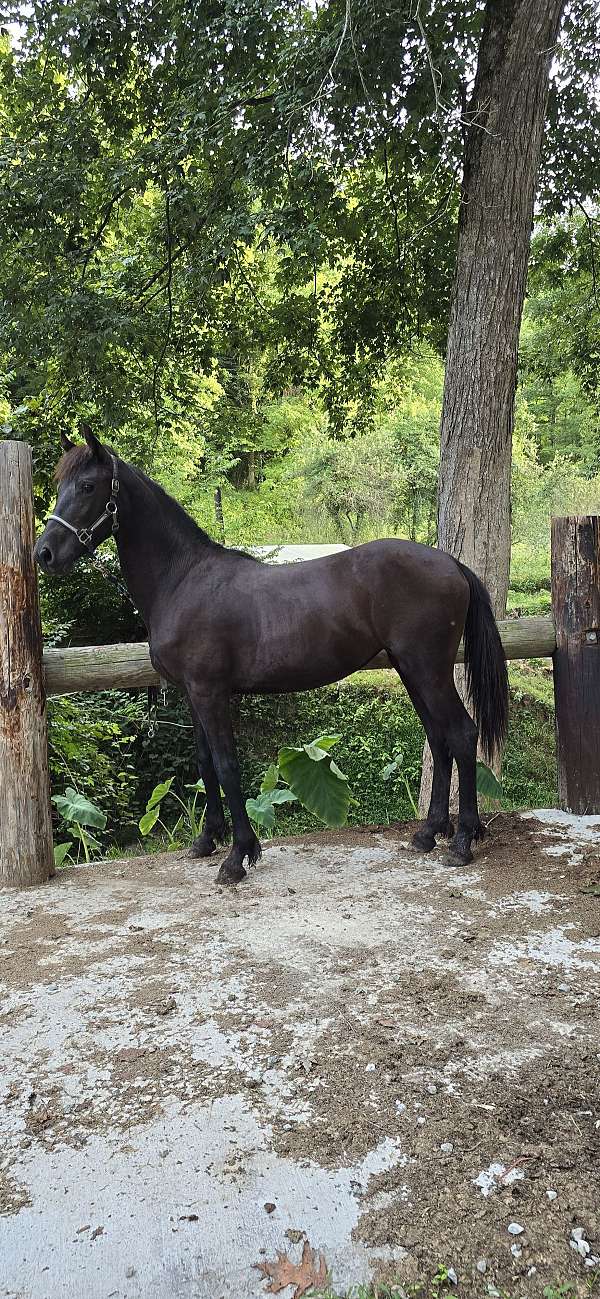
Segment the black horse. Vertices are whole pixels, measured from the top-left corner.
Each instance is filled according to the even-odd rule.
[[[65,452],[57,468],[58,503],[34,549],[38,564],[49,574],[67,574],[79,559],[115,531],[123,577],[147,625],[151,659],[158,673],[184,689],[190,705],[207,804],[205,827],[192,849],[196,856],[209,856],[226,835],[220,785],[225,793],[233,822],[233,845],[216,878],[230,884],[245,877],[244,860],[255,864],[262,850],[247,816],[230,716],[231,693],[266,693],[304,690],[334,682],[361,668],[383,649],[399,674],[425,729],[435,764],[428,819],[412,840],[419,851],[431,851],[438,835],[450,838],[448,863],[458,865],[472,861],[471,844],[483,835],[476,795],[477,726],[466,711],[454,685],[453,666],[463,630],[467,678],[484,751],[489,755],[505,738],[508,710],[507,672],[502,647],[486,589],[474,573],[445,553],[416,543],[392,539],[368,543],[331,556],[288,566],[270,566],[214,542],[159,485],[115,456],[86,428],[84,446],[63,439]],[[453,758],[459,773],[459,813],[456,834],[449,819],[449,791]]]

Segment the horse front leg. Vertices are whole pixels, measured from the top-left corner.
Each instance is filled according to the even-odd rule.
[[[206,813],[202,831],[193,841],[190,852],[192,857],[205,857],[213,854],[217,843],[222,843],[227,835],[219,782],[216,774],[210,749],[205,732],[199,717],[190,700],[190,709],[194,730],[200,775],[204,783],[206,795]]]
[[[242,793],[239,765],[231,722],[229,694],[211,692],[210,696],[200,687],[190,687],[188,693],[193,713],[197,715],[207,740],[218,781],[225,794],[231,815],[233,830],[233,843],[231,851],[221,865],[216,881],[225,884],[236,884],[245,877],[244,860],[252,866],[261,856],[261,845],[253,830],[246,811],[245,800]]]

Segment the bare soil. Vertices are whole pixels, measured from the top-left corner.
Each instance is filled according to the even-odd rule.
[[[82,1150],[93,1135],[123,1140],[173,1107],[190,1116],[233,1094],[256,1119],[273,1154],[305,1169],[342,1170],[357,1166],[375,1150],[388,1150],[387,1165],[356,1186],[351,1245],[366,1252],[373,1279],[425,1280],[442,1262],[456,1270],[460,1295],[542,1295],[544,1285],[568,1282],[583,1296],[600,1261],[600,833],[498,815],[473,865],[460,871],[442,867],[439,852],[423,858],[407,850],[411,825],[357,829],[272,841],[247,882],[232,892],[213,885],[219,858],[200,863],[173,854],[63,871],[43,890],[3,894],[0,1028],[3,1044],[0,1215],[20,1215],[36,1203],[22,1161],[65,1149]],[[243,1186],[248,1158],[242,1144],[229,1158],[226,1175]],[[281,1249],[295,1236],[281,1217]],[[256,1273],[246,1293],[264,1290]],[[302,1238],[303,1222],[293,1221],[296,1241]]]

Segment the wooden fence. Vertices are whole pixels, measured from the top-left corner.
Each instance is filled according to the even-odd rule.
[[[31,454],[24,442],[0,442],[0,886],[42,883],[53,871],[45,696],[92,690],[137,689],[159,684],[146,643],[43,650],[36,574],[32,556],[34,533]],[[554,518],[552,525],[552,615],[505,620],[499,624],[506,659],[553,658],[557,728],[558,794],[560,806],[576,813],[600,813],[600,517]],[[367,667],[389,667],[387,656],[380,653]]]

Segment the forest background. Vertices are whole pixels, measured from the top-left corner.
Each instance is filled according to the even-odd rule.
[[[3,436],[27,439],[34,452],[36,503],[40,520],[51,504],[60,431],[74,434],[81,419],[165,486],[214,537],[236,546],[340,541],[350,545],[388,534],[436,544],[440,424],[447,330],[456,254],[465,113],[485,22],[502,4],[384,6],[371,0],[312,6],[235,1],[204,6],[170,0],[44,0],[44,4],[3,4],[0,46],[1,211],[0,417]],[[600,513],[600,316],[596,193],[599,171],[598,10],[583,2],[565,7],[552,71],[521,336],[512,462],[509,616],[549,610],[549,534],[551,514]],[[351,779],[354,821],[379,822],[411,816],[419,782],[423,732],[392,673],[364,673],[337,687],[287,699],[242,701],[237,715],[246,788],[251,794],[281,744],[306,741],[323,731],[340,731],[339,762]],[[135,841],[137,822],[153,783],[174,773],[181,788],[195,777],[189,718],[175,694],[161,704],[150,736],[144,697],[114,692],[49,701],[54,792],[71,785],[95,800],[109,816],[104,849]],[[556,801],[551,668],[542,662],[511,667],[512,712],[502,785],[506,807],[550,805]],[[103,578],[81,565],[69,579],[42,585],[44,632],[48,644],[87,644],[144,638],[144,629]],[[290,830],[309,824],[307,813],[283,809],[279,825]],[[400,775],[390,791],[382,770],[401,751]]]

